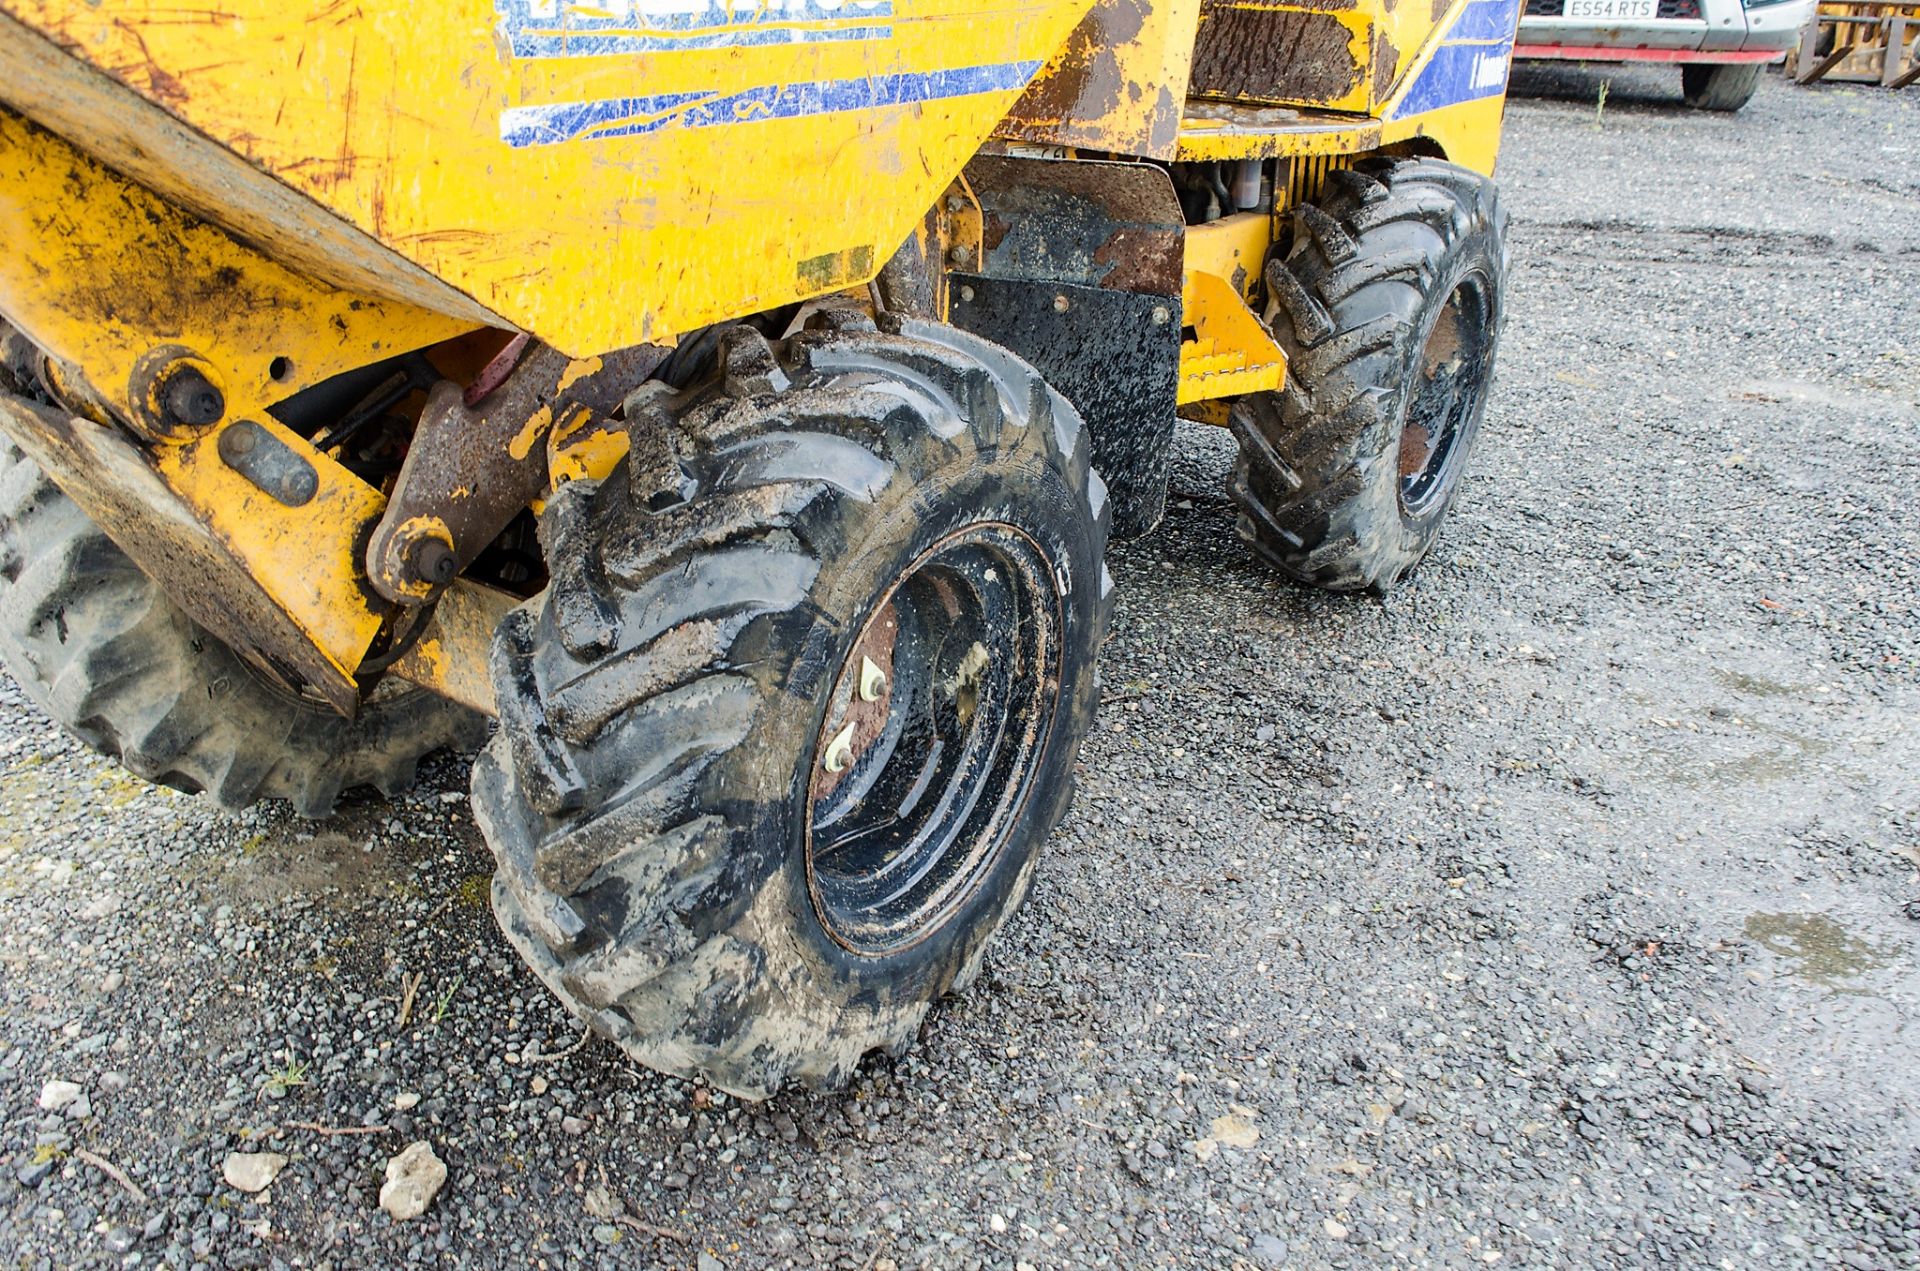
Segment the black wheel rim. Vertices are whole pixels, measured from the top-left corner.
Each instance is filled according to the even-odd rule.
[[[828,935],[854,953],[877,956],[910,948],[938,930],[985,886],[1030,790],[1056,711],[1061,653],[1060,606],[1052,572],[1033,540],[1009,524],[978,523],[943,539],[918,556],[883,594],[842,664],[812,755],[807,814],[806,872],[815,909]]]
[[[1486,380],[1491,366],[1492,309],[1486,282],[1476,274],[1458,283],[1436,318],[1415,365],[1398,447],[1400,505],[1404,515],[1415,520],[1444,502],[1455,483],[1484,400]]]

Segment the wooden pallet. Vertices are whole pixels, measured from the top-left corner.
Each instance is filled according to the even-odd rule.
[[[1873,0],[1823,0],[1802,32],[1800,44],[1789,56],[1788,73],[1802,85],[1823,79],[1876,84],[1898,89],[1920,80],[1920,3],[1884,3]]]

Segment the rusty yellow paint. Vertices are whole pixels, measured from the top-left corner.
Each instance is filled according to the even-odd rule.
[[[263,493],[219,458],[217,432],[183,444],[153,446],[148,461],[165,484],[287,612],[342,676],[349,678],[380,626],[381,616],[369,607],[358,586],[360,528],[376,520],[384,507],[384,496],[276,421],[269,418],[256,421],[316,468],[321,480],[314,500],[292,508]],[[189,613],[198,609],[189,597]]]
[[[343,371],[459,335],[471,324],[416,308],[339,290],[300,275],[120,176],[19,115],[0,109],[0,309],[43,349],[80,369],[101,396],[132,418],[139,418],[146,399],[135,373],[158,347],[178,347],[210,366],[231,418],[258,418],[268,405]]]
[[[1203,0],[1191,88],[1195,95],[1252,103],[1381,115],[1405,82],[1405,76],[1439,40],[1459,11],[1459,4],[1373,0],[1347,0],[1333,5],[1321,0]]]
[[[596,355],[586,358],[573,360],[563,372],[556,385],[556,395],[562,394],[575,383],[588,376],[598,373],[604,367],[604,359]]]
[[[1274,107],[1254,107],[1218,102],[1190,102],[1179,139],[1178,158],[1183,161],[1360,156],[1405,147],[1422,147],[1470,169],[1491,175],[1497,158],[1505,97],[1500,94],[1402,118],[1383,119]]]
[[[1281,158],[1369,153],[1380,148],[1382,133],[1381,121],[1369,117],[1300,110],[1288,107],[1258,107],[1226,102],[1190,101],[1180,129],[1177,157],[1183,161]]]
[[[1375,104],[1376,21],[1385,11],[1385,0],[1358,0],[1338,8],[1277,3],[1272,0],[1208,0],[1201,9],[1194,91],[1207,96],[1266,105],[1287,105],[1366,114]],[[1394,2],[1397,9],[1429,11],[1424,5]],[[1236,73],[1230,79],[1224,72],[1229,67]]]
[[[466,322],[415,307],[333,289],[294,272],[105,167],[19,115],[0,113],[0,310],[87,387],[129,420],[152,419],[153,371],[183,357],[201,370],[225,397],[222,421],[197,433],[162,435],[146,452],[147,461],[175,500],[280,603],[337,678],[347,681],[382,621],[362,590],[355,545],[385,505],[381,494],[272,418],[266,408],[306,387],[379,358],[429,345],[469,330]],[[239,419],[259,423],[314,467],[319,482],[314,500],[292,509],[267,496],[217,457],[218,430]]]
[[[301,509],[286,508],[248,485],[217,458],[217,437],[208,434],[184,445],[141,447],[120,427],[101,425],[12,395],[0,394],[0,426],[116,543],[199,623],[275,676],[310,690],[350,713],[359,697],[348,668],[356,665],[379,625],[376,617],[331,595],[331,581],[351,569],[354,537],[339,532],[362,523],[378,509],[380,496],[310,451],[301,453],[299,440],[270,423],[264,426],[314,464],[319,476],[317,495]]]
[[[625,428],[613,421],[597,417],[587,408],[581,407],[548,434],[548,468],[550,489],[556,490],[574,480],[605,478],[627,456],[631,440]],[[532,506],[536,514],[544,514],[546,500],[540,499]]]
[[[896,0],[886,23],[835,19],[844,39],[749,43],[757,8],[705,43],[629,37],[617,52],[586,56],[528,30],[515,34],[490,0],[416,6],[290,6],[275,0],[235,0],[214,10],[186,10],[164,0],[0,0],[0,42],[49,41],[70,66],[39,72],[25,89],[0,76],[0,96],[35,114],[57,115],[81,147],[123,154],[153,144],[190,166],[142,171],[158,190],[193,206],[192,187],[214,176],[235,189],[221,193],[277,256],[297,224],[262,186],[276,185],[304,196],[353,232],[303,240],[303,253],[366,272],[368,241],[441,285],[418,290],[455,317],[478,310],[578,357],[630,346],[870,280],[1086,12],[1091,0],[1015,0],[986,12],[970,0]],[[100,95],[103,77],[129,108],[63,111],[58,86],[82,80]],[[180,141],[178,124],[244,161],[239,167]],[[0,66],[46,60],[17,52]]]
[[[1099,0],[1059,48],[995,132],[1000,138],[1166,159],[1173,159],[1192,61],[1194,34],[1199,20],[1200,0]]]
[[[524,460],[543,437],[552,423],[552,410],[550,404],[542,404],[533,412],[517,434],[509,441],[508,451],[513,460]]]
[[[393,530],[392,541],[400,545],[395,554],[402,561],[426,541],[436,541],[451,551],[456,545],[451,529],[442,517],[427,512],[403,519]],[[377,584],[391,595],[408,597],[416,603],[431,599],[438,585],[426,578],[402,572],[399,566],[388,566],[383,563],[391,557],[380,555],[374,558]]]
[[[507,612],[520,603],[519,597],[467,580],[456,580],[441,596],[428,627],[414,647],[394,662],[390,675],[424,686],[487,715],[497,715],[497,705],[488,664],[492,635]]]
[[[1260,277],[1273,236],[1273,220],[1266,212],[1245,212],[1225,216],[1204,224],[1189,227],[1184,236],[1184,267],[1190,273],[1203,273],[1227,280],[1243,296],[1251,295]]]
[[[297,272],[330,281],[341,288],[451,315],[480,326],[497,320],[472,299],[361,232],[287,185],[259,179],[259,171],[231,150],[187,126],[153,100],[141,98],[9,15],[9,5],[0,1],[0,100],[63,136],[85,138],[87,151],[136,183],[160,192],[187,211],[219,223]]]
[[[1195,338],[1181,345],[1177,401],[1180,405],[1279,389],[1285,382],[1287,357],[1232,282],[1215,274],[1187,271],[1183,289],[1183,321],[1195,330]]]

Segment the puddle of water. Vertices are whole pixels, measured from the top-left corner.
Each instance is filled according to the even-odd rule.
[[[1716,759],[1678,748],[1660,747],[1665,761],[1663,776],[1673,784],[1690,789],[1737,785],[1763,785],[1804,779],[1817,762],[1834,748],[1832,743],[1744,719],[1746,731],[1777,741],[1745,755]]]
[[[1851,391],[1847,387],[1794,379],[1758,380],[1743,386],[1732,395],[1737,399],[1766,402],[1795,402],[1828,407],[1840,410],[1873,413],[1887,412],[1906,413],[1914,406],[1899,395],[1868,389]]]
[[[1897,944],[1872,942],[1855,936],[1832,917],[1816,913],[1755,913],[1748,917],[1743,927],[1746,935],[1776,955],[1791,962],[1790,974],[1836,993],[1881,996],[1873,990],[1853,982],[1894,964],[1904,952]]]
[[[1783,697],[1797,695],[1806,691],[1804,687],[1791,685],[1743,672],[1714,667],[1710,673],[1724,685],[1738,692],[1757,697]]]

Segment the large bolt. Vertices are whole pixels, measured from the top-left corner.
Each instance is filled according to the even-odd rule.
[[[436,586],[443,586],[451,582],[457,572],[458,566],[454,549],[441,539],[429,537],[420,540],[411,554],[411,567],[416,576]]]
[[[203,427],[217,422],[225,412],[224,396],[198,369],[188,366],[169,376],[163,388],[161,404],[165,423],[168,427]]]

